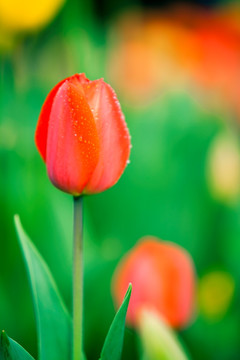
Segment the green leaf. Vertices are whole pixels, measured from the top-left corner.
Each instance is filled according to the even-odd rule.
[[[2,331],[0,338],[0,360],[34,360],[32,356],[22,347],[16,342],[7,336],[6,332]]]
[[[24,257],[32,292],[37,326],[39,357],[40,360],[57,360],[61,359],[68,360],[71,356],[71,346],[72,324],[71,319],[59,293],[55,282],[47,265],[23,229],[19,217],[15,216],[15,224],[21,249]]]
[[[115,316],[109,330],[105,340],[101,354],[100,360],[120,360],[122,351],[124,336],[125,323],[126,315],[131,294],[132,286],[130,283],[129,286],[121,306]]]

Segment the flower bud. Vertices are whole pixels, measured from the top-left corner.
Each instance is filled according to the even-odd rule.
[[[173,243],[161,241],[153,237],[145,237],[121,260],[114,274],[112,285],[113,296],[118,306],[121,302],[129,282],[132,282],[132,294],[128,310],[127,319],[129,325],[137,326],[139,313],[144,309],[148,309],[157,313],[171,326],[177,328],[185,326],[190,320],[193,312],[194,294],[194,289],[195,285],[193,264],[190,256],[186,251],[179,246]]]
[[[75,196],[82,194],[89,194],[101,192],[114,185],[122,174],[127,164],[130,152],[130,137],[120,105],[112,88],[101,79],[93,81],[88,80],[84,74],[77,74],[58,83],[49,94],[42,108],[37,126],[35,138],[38,150],[46,164],[49,178],[56,187]]]

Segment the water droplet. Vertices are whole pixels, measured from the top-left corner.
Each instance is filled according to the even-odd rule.
[[[83,140],[82,136],[79,137],[80,142],[84,141]]]

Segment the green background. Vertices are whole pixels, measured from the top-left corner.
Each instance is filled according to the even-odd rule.
[[[198,278],[214,269],[223,269],[232,275],[236,285],[233,298],[226,313],[218,320],[208,319],[197,307],[193,322],[185,329],[180,331],[179,335],[193,359],[230,360],[239,359],[240,353],[239,267],[240,245],[240,200],[238,194],[231,203],[214,198],[209,189],[206,176],[206,165],[210,146],[217,134],[231,130],[238,138],[238,120],[234,113],[210,110],[189,92],[179,89],[160,93],[155,100],[145,106],[134,105],[122,94],[118,94],[132,138],[131,161],[118,183],[107,192],[84,198],[85,298],[85,348],[89,360],[98,358],[107,330],[115,312],[110,291],[112,275],[118,261],[142,236],[151,235],[180,244],[192,254]],[[27,277],[13,225],[13,214],[19,214],[24,227],[49,265],[69,309],[71,308],[72,226],[72,198],[54,188],[47,177],[45,167],[34,145],[34,133],[40,109],[49,90],[60,80],[77,72],[85,72],[89,79],[104,77],[106,81],[111,82],[106,67],[106,59],[111,45],[108,41],[108,28],[120,11],[137,3],[115,4],[105,1],[102,8],[94,3],[87,5],[73,0],[67,2],[52,23],[36,34],[19,35],[12,50],[1,49],[0,126],[0,319],[0,327],[36,357],[37,347],[33,309]],[[133,329],[126,329],[123,359],[139,359],[138,339]]]

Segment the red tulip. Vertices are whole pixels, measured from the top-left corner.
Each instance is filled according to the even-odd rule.
[[[123,172],[128,160],[130,152],[130,137],[119,102],[113,89],[101,79],[92,81],[88,80],[84,74],[76,74],[58,83],[51,91],[46,99],[41,111],[36,131],[35,139],[38,150],[46,164],[49,177],[53,184],[60,189],[76,196],[82,194],[90,194],[103,191],[112,186],[117,182]]]
[[[113,296],[118,306],[120,305],[130,281],[132,284],[132,293],[127,315],[127,322],[133,326],[137,326],[138,316],[143,309],[153,310],[159,314],[170,325],[177,328],[182,327],[188,323],[192,315],[194,299],[194,270],[192,261],[189,254],[179,246],[170,242],[159,241],[153,237],[145,237],[120,261],[113,278],[112,287]]]

